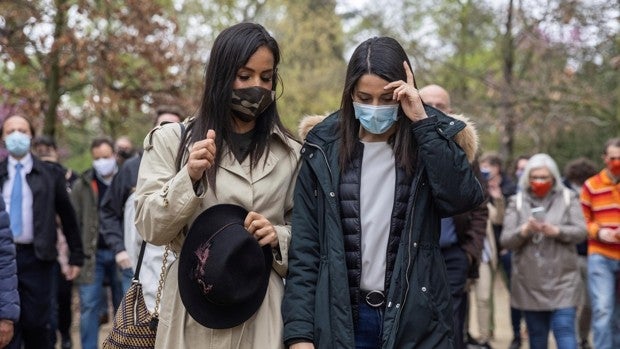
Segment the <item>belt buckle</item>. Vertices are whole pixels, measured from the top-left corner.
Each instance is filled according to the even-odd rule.
[[[365,301],[369,306],[377,308],[382,306],[385,302],[385,296],[382,291],[374,290],[368,292],[365,297]]]

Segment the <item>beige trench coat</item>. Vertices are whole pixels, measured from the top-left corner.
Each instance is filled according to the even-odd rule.
[[[223,203],[237,204],[266,217],[277,230],[280,256],[275,256],[266,296],[258,311],[244,323],[231,329],[209,329],[197,323],[187,312],[180,298],[177,281],[178,271],[176,262],[170,267],[164,285],[156,344],[156,348],[283,348],[282,337],[282,322],[280,309],[284,288],[282,278],[286,275],[288,249],[290,238],[290,216],[292,212],[294,185],[298,169],[300,144],[276,131],[271,134],[267,163],[263,167],[264,157],[259,161],[259,165],[250,174],[248,157],[241,165],[226,149],[217,149],[225,152],[216,178],[217,194],[208,186],[206,180],[201,181],[200,195],[196,195],[186,168],[176,171],[175,162],[181,131],[178,124],[168,124],[155,129],[146,137],[144,146],[145,150],[139,171],[136,195],[136,227],[145,240],[157,245],[169,244],[175,253],[179,252],[185,237],[181,232],[184,226],[189,226],[200,213],[213,205]]]

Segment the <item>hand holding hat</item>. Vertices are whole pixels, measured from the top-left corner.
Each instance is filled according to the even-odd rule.
[[[252,211],[248,213],[244,222],[244,226],[248,231],[251,234],[256,238],[260,246],[270,245],[273,249],[278,246],[278,242],[277,233],[275,229],[268,219],[261,215]]]
[[[181,300],[191,317],[203,326],[216,329],[231,328],[239,325],[246,321],[258,310],[264,299],[267,290],[272,261],[271,245],[267,244],[261,247],[256,239],[244,227],[244,222],[249,213],[243,207],[226,204],[221,204],[209,208],[199,215],[193,223],[188,232],[179,257],[178,283]]]

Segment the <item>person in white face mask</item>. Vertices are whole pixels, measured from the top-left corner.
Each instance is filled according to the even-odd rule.
[[[69,247],[69,267],[65,273],[66,280],[73,280],[79,273],[84,260],[83,248],[76,217],[66,189],[64,173],[51,164],[45,162],[32,155],[30,150],[31,140],[34,135],[34,130],[29,120],[19,115],[13,115],[5,119],[0,130],[4,144],[9,154],[7,158],[0,164],[0,188],[10,216],[10,225],[16,252],[19,299],[14,302],[21,306],[21,314],[9,324],[5,321],[0,323],[0,337],[6,337],[7,332],[14,332],[13,338],[7,348],[50,348],[49,324],[52,300],[50,289],[52,283],[54,263],[57,257],[56,241],[57,241],[56,219],[58,215]],[[4,282],[10,282],[11,278],[0,277],[0,288],[4,288]],[[15,300],[3,298],[1,303],[8,304]]]
[[[99,209],[104,195],[117,171],[117,164],[112,141],[107,138],[95,138],[91,144],[92,168],[85,171],[75,183],[71,192],[71,198],[77,214],[85,244],[85,254],[89,256],[83,269],[82,275],[76,281],[79,286],[80,306],[80,331],[82,348],[97,348],[99,327],[99,318],[102,311],[107,313],[107,304],[101,301],[104,279],[109,280],[112,291],[114,309],[118,308],[122,295],[121,282],[117,272],[114,253],[107,244],[100,233],[99,222]]]

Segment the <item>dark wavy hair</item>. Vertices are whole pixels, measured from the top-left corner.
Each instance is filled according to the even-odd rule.
[[[353,105],[353,94],[358,81],[363,76],[367,74],[375,75],[389,82],[400,80],[406,81],[407,77],[403,65],[405,60],[411,68],[411,64],[403,48],[395,39],[388,37],[374,37],[363,42],[355,49],[348,64],[341,104],[340,132],[342,141],[339,158],[341,172],[349,165],[354,156],[356,145],[359,141],[359,132],[360,122],[355,117]],[[415,163],[415,146],[410,127],[412,123],[399,107],[399,117],[396,123],[396,131],[388,141],[393,148],[397,165],[405,169],[408,175],[412,175]]]
[[[222,157],[223,143],[231,144],[231,134],[233,130],[232,112],[230,108],[233,86],[238,70],[245,65],[253,54],[261,47],[266,47],[274,56],[274,73],[272,90],[276,89],[278,79],[277,68],[280,61],[280,50],[276,41],[263,26],[253,23],[239,23],[223,30],[215,39],[206,68],[204,82],[204,89],[200,107],[197,116],[188,126],[186,136],[182,139],[177,158],[177,165],[182,161],[184,152],[187,145],[192,144],[205,138],[208,129],[213,129],[216,134],[215,142],[217,149],[214,165],[206,172],[209,185],[215,188],[215,179]],[[250,146],[251,167],[255,169],[260,158],[264,152],[269,150],[269,137],[273,128],[278,128],[283,133],[293,138],[292,134],[281,123],[275,100],[256,120],[255,131]]]
[[[599,171],[596,163],[588,158],[584,157],[579,157],[570,161],[565,165],[564,172],[565,179],[570,182],[581,185],[589,178],[597,174]]]

